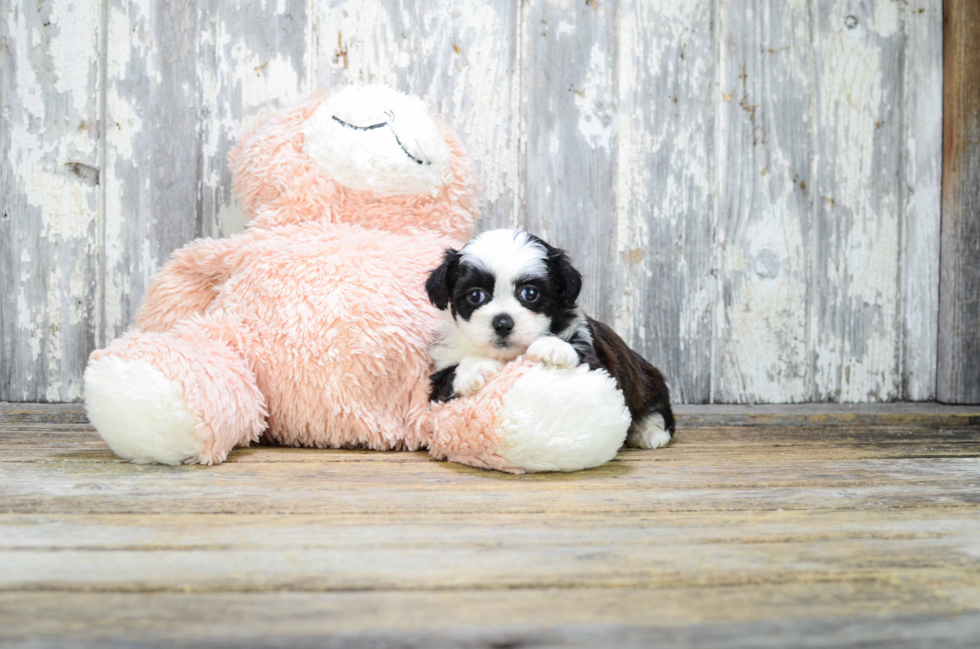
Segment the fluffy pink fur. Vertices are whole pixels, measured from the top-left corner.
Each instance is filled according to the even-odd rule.
[[[396,196],[380,198],[373,193],[345,188],[324,175],[303,149],[303,125],[327,96],[326,91],[271,118],[244,138],[231,155],[235,193],[241,206],[250,217],[252,226],[263,227],[313,221],[353,224],[396,232],[413,233],[422,232],[439,233],[464,242],[470,238],[477,212],[480,191],[469,163],[451,129],[440,120],[436,120],[451,150],[450,171],[443,190],[434,196]]]
[[[266,409],[264,396],[257,387],[255,376],[244,356],[243,329],[235,319],[219,312],[205,316],[195,315],[184,320],[165,333],[131,331],[105,349],[93,352],[89,363],[95,363],[110,355],[129,360],[145,360],[157,368],[164,376],[180,385],[187,406],[200,419],[196,432],[205,444],[198,462],[204,464],[222,463],[232,448],[257,441],[265,426]]]
[[[520,474],[526,471],[510,464],[498,454],[500,443],[496,421],[503,399],[513,386],[533,365],[522,356],[511,362],[476,393],[466,398],[432,404],[432,428],[429,452],[435,459],[443,459],[478,467]]]
[[[232,155],[237,197],[251,219],[247,231],[227,239],[195,241],[178,251],[152,281],[133,331],[90,357],[93,364],[109,355],[147,361],[181,386],[187,406],[202,420],[198,432],[207,445],[198,461],[209,464],[223,461],[232,447],[255,441],[262,432],[283,445],[415,450],[428,444],[430,426],[428,349],[440,314],[430,305],[422,287],[429,271],[438,264],[443,248],[468,240],[475,220],[479,189],[471,168],[449,128],[440,125],[453,153],[446,187],[434,196],[385,197],[345,189],[323,175],[303,151],[303,124],[327,94],[322,94],[261,123]],[[498,468],[492,448],[493,405],[510,382],[503,380],[470,405],[441,410],[438,455]],[[467,430],[478,436],[469,452],[464,451]],[[459,412],[460,422],[450,424],[452,412]]]

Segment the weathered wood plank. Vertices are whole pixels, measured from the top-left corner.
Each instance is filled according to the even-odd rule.
[[[903,279],[903,381],[902,398],[917,401],[934,399],[936,395],[938,316],[940,287],[939,270],[943,133],[942,114],[943,9],[941,0],[918,0],[907,3],[903,88],[904,134],[902,150],[904,155],[904,210],[902,267]]]
[[[225,235],[241,229],[244,219],[231,198],[226,154],[253,115],[325,84],[378,80],[421,95],[456,126],[475,160],[487,189],[481,228],[521,225],[539,231],[572,250],[587,275],[585,305],[669,374],[677,402],[929,399],[935,395],[938,295],[937,228],[941,41],[939,1],[791,4],[744,0],[673,2],[500,3],[397,0],[201,4],[113,1],[85,6],[63,0],[36,6],[4,2],[3,105],[0,242],[0,400],[78,400],[86,354],[129,326],[150,276],[174,248],[199,235]],[[973,218],[946,220],[944,375],[970,390],[980,382],[957,377],[975,355],[969,310],[979,303]],[[945,196],[968,201],[977,193],[969,171],[949,167]],[[964,90],[946,116],[966,122],[977,100]],[[100,106],[104,112],[104,162],[100,162]],[[967,62],[954,68],[961,77],[976,68]],[[979,139],[959,128],[964,144]],[[969,31],[969,20],[949,24]]]
[[[308,13],[311,4],[304,0],[287,0],[275,3],[257,3],[246,0],[232,0],[199,6],[202,16],[201,30],[196,36],[200,49],[199,69],[196,80],[202,97],[199,119],[199,148],[202,161],[200,217],[202,235],[220,237],[236,233],[244,227],[245,217],[233,197],[228,155],[255,116],[265,114],[313,92],[309,44],[312,22]]]
[[[973,553],[980,549],[980,523],[974,513],[915,510],[872,516],[865,512],[811,512],[721,513],[709,519],[687,513],[654,516],[566,515],[555,521],[545,515],[446,518],[402,515],[366,517],[116,516],[0,516],[0,591],[23,590],[126,592],[219,592],[395,590],[554,588],[704,588],[822,582],[853,583],[892,583],[896,567],[908,582],[943,585],[948,589],[980,587],[980,574]]]
[[[515,227],[519,220],[520,188],[518,110],[520,95],[518,60],[518,3],[489,3],[476,0],[427,2],[412,0],[384,1],[347,0],[336,3],[313,3],[313,52],[318,87],[354,82],[386,84],[422,97],[432,109],[443,114],[458,132],[479,172],[485,188],[483,213],[479,228]]]
[[[173,550],[218,551],[232,549],[253,551],[310,548],[347,550],[392,548],[425,549],[445,543],[447,548],[480,547],[512,551],[518,547],[540,546],[549,543],[600,546],[621,540],[626,545],[690,543],[704,545],[730,543],[741,546],[794,545],[875,541],[897,544],[933,541],[950,550],[967,549],[980,524],[968,511],[948,512],[941,509],[921,508],[898,512],[839,511],[817,512],[772,511],[751,513],[722,511],[709,518],[699,513],[679,512],[626,518],[610,511],[546,520],[539,513],[495,516],[492,520],[474,514],[451,517],[422,515],[408,511],[376,516],[333,513],[315,516],[297,514],[292,516],[226,514],[221,516],[133,514],[0,514],[0,550],[6,552],[27,551],[141,551]],[[754,566],[754,570],[803,569],[800,565]],[[696,570],[713,571],[725,569],[722,564],[695,566]],[[514,548],[501,548],[501,541],[510,534]],[[247,533],[256,529],[264,529],[261,535]],[[603,557],[584,557],[595,561]]]
[[[528,3],[523,12],[521,25],[522,105],[526,134],[524,227],[568,252],[585,279],[580,300],[586,312],[599,319],[610,322],[615,291],[607,290],[614,283],[613,272],[617,261],[614,246],[616,195],[617,121],[616,70],[616,4],[605,2],[556,2],[541,0]]]
[[[25,401],[73,401],[81,398],[81,373],[96,339],[95,297],[99,267],[99,30],[100,3],[59,1],[38,3],[0,0],[0,219],[0,400]]]
[[[980,628],[980,615],[956,592],[920,588],[905,594],[891,585],[817,585],[778,585],[749,590],[743,588],[518,590],[506,593],[457,591],[397,593],[130,594],[0,593],[0,637],[8,646],[25,647],[71,646],[76,647],[266,647],[273,645],[320,648],[397,646],[409,649],[488,649],[504,647],[715,647],[752,649],[797,646],[802,637],[813,648],[886,646],[898,648],[932,646],[972,648]]]
[[[100,343],[108,342],[130,327],[153,272],[168,259],[171,251],[199,235],[202,230],[199,218],[201,167],[198,119],[202,105],[198,78],[203,18],[196,2],[177,2],[110,0],[107,7],[105,164],[102,188],[105,202],[104,249],[105,266],[100,308]]]
[[[975,533],[947,540],[964,547],[964,552],[951,551],[944,543],[930,540],[891,542],[879,538],[837,543],[776,543],[768,545],[654,543],[647,545],[609,538],[597,543],[558,542],[543,533],[536,544],[522,544],[509,537],[490,537],[497,545],[439,547],[445,536],[434,534],[431,545],[415,547],[360,547],[338,548],[295,547],[242,550],[234,548],[85,551],[0,551],[0,591],[125,592],[238,592],[382,590],[423,591],[441,589],[478,590],[577,588],[662,588],[747,586],[824,581],[893,583],[897,565],[905,579],[926,584],[943,584],[947,589],[980,587],[974,560],[965,552],[978,549]],[[405,527],[371,530],[356,542],[369,543],[375,534],[404,534]],[[325,527],[319,531],[329,537],[334,529]],[[719,567],[701,571],[700,566]]]
[[[810,351],[808,331],[808,291],[812,195],[813,123],[814,84],[810,10],[808,4],[761,0],[725,0],[720,3],[720,87],[718,179],[719,192],[717,242],[720,286],[714,401],[776,403],[810,401]]]
[[[714,113],[717,97],[713,4],[707,0],[677,2],[667,1],[650,2],[630,1],[619,4],[618,57],[618,147],[616,153],[616,212],[612,258],[599,256],[596,262],[613,265],[595,286],[605,294],[608,320],[624,339],[666,374],[674,402],[703,403],[711,399],[713,315],[716,291],[713,269],[713,210],[712,192],[715,138]],[[611,215],[597,214],[601,224],[611,220]]]
[[[810,320],[813,387],[812,399],[844,402],[892,400],[901,397],[901,319],[899,273],[901,218],[900,155],[904,134],[901,128],[902,85],[903,5],[896,2],[859,3],[848,0],[813,3],[817,102],[815,124],[814,213],[811,240],[812,255]]]
[[[369,513],[408,511],[430,514],[549,512],[562,515],[617,511],[624,515],[659,512],[793,509],[815,511],[925,507],[972,508],[980,498],[980,455],[975,430],[953,430],[919,441],[916,432],[877,430],[836,437],[818,429],[795,430],[775,429],[753,436],[745,429],[720,430],[711,442],[680,444],[656,453],[624,452],[617,461],[581,474],[544,474],[516,477],[427,460],[423,454],[373,454],[262,449],[238,450],[226,464],[215,467],[167,467],[134,465],[118,461],[105,451],[84,453],[84,461],[70,461],[74,454],[48,445],[50,461],[0,462],[0,512],[7,513]]]
[[[945,0],[944,111],[940,318],[937,398],[945,402],[980,403],[980,154],[980,53],[976,45],[976,36],[980,27],[980,6],[968,0]]]

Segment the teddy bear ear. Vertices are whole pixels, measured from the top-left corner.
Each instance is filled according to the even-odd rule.
[[[444,252],[443,263],[431,272],[426,282],[426,289],[430,301],[438,310],[445,310],[448,306],[458,274],[458,267],[461,256],[458,251],[448,247]]]

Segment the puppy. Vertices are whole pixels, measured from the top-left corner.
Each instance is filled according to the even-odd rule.
[[[577,303],[583,280],[565,252],[524,231],[496,230],[482,233],[459,250],[446,249],[442,265],[432,271],[425,285],[430,301],[446,316],[430,352],[437,371],[431,377],[431,401],[446,401],[475,392],[507,362],[524,353],[530,360],[565,369],[587,362],[591,369],[604,368],[617,382],[633,419],[626,443],[633,447],[653,449],[666,445],[672,439],[674,424],[667,385],[660,371],[627,346],[611,328],[583,315]]]

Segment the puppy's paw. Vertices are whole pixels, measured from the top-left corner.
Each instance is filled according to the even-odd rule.
[[[526,357],[533,362],[540,362],[546,365],[561,368],[572,368],[579,365],[579,357],[575,349],[567,342],[555,336],[546,336],[536,340],[527,348]]]
[[[671,433],[665,429],[663,416],[659,414],[653,414],[646,417],[635,430],[629,433],[627,440],[627,446],[634,448],[647,449],[654,449],[666,446],[672,439]]]
[[[467,357],[460,362],[456,370],[453,382],[453,391],[460,396],[467,396],[477,391],[485,385],[487,381],[499,372],[503,366],[502,362],[492,359],[472,357]]]

